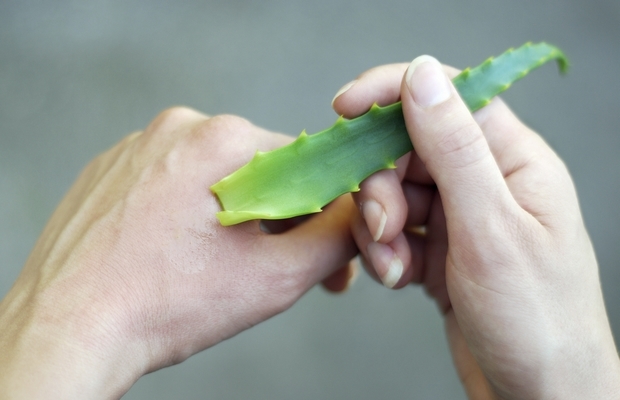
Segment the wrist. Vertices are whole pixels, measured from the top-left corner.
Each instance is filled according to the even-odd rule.
[[[86,314],[77,299],[73,299],[74,309],[66,308],[67,300],[59,301],[44,295],[32,295],[16,285],[0,306],[0,399],[26,398],[30,399],[79,398],[99,399],[120,398],[145,371],[145,367],[137,360],[144,360],[139,351],[123,342],[123,335],[115,336],[109,319],[94,312]]]
[[[606,399],[615,399],[620,398],[620,362],[611,332],[609,332],[598,339],[582,344],[580,351],[576,352],[572,349],[564,352],[564,356],[559,357],[553,370],[554,372],[547,388],[544,398],[581,399],[589,398]]]

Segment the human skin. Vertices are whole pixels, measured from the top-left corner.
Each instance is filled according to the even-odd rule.
[[[573,183],[565,165],[539,135],[520,122],[499,98],[472,116],[449,81],[458,71],[441,65],[432,57],[422,56],[409,65],[398,64],[379,67],[366,72],[338,92],[333,102],[334,110],[348,118],[360,115],[375,102],[382,106],[402,99],[405,120],[415,151],[398,161],[396,170],[383,171],[367,179],[355,197],[359,211],[352,224],[354,237],[370,273],[389,287],[400,288],[412,282],[421,284],[436,301],[445,318],[445,328],[456,369],[469,397],[473,399],[620,399],[620,367],[603,300],[596,258],[582,219]]]
[[[285,221],[267,224],[276,234],[266,234],[257,221],[223,228],[214,217],[220,206],[208,187],[250,160],[257,149],[268,150],[290,142],[292,138],[260,129],[240,118],[231,116],[208,117],[190,109],[176,108],[163,112],[144,132],[132,134],[88,164],[53,215],[31,253],[20,276],[0,306],[0,399],[108,399],[121,397],[139,377],[147,373],[177,363],[290,307],[298,298],[319,281],[334,292],[344,289],[351,274],[348,262],[357,252],[348,227],[354,210],[350,195],[339,199],[320,214],[305,221]]]
[[[618,398],[619,363],[604,307],[594,252],[581,218],[574,188],[565,166],[539,136],[523,125],[499,99],[472,117],[435,61],[423,57],[410,66],[403,64],[379,67],[362,75],[335,98],[334,109],[349,118],[365,112],[374,101],[383,106],[402,98],[404,115],[416,152],[399,160],[397,170],[380,172],[365,181],[355,199],[359,214],[347,195],[306,221],[268,222],[269,235],[255,221],[223,229],[213,217],[219,206],[207,187],[251,159],[256,149],[267,150],[288,143],[290,138],[264,131],[239,118],[229,116],[207,117],[187,108],[164,111],[143,133],[135,133],[93,161],[83,172],[51,218],[14,286],[0,305],[0,398],[119,398],[143,374],[179,362],[290,307],[309,288],[321,281],[333,291],[345,288],[353,270],[346,264],[357,251],[349,232],[349,225],[371,273],[389,287],[402,288],[413,282],[423,284],[445,315],[446,331],[458,373],[470,398]]]

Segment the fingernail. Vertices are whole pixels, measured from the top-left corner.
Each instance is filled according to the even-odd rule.
[[[365,220],[373,236],[373,240],[376,242],[380,239],[384,231],[387,219],[387,216],[382,206],[377,202],[373,200],[367,200],[362,206],[362,213]]]
[[[406,82],[415,102],[423,108],[427,108],[435,106],[449,99],[452,94],[451,84],[440,63],[434,58],[430,56],[424,55],[413,60],[408,69],[406,75]]]
[[[388,288],[393,288],[399,281],[402,276],[404,268],[402,262],[393,250],[388,245],[376,243],[373,242],[368,245],[367,251],[373,265],[375,266],[384,286]]]
[[[357,83],[357,80],[354,80],[346,84],[338,90],[338,91],[332,100],[332,105],[338,97],[347,91]]]

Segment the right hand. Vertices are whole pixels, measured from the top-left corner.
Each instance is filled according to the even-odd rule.
[[[400,288],[413,281],[423,284],[445,315],[447,333],[456,368],[470,398],[555,398],[604,399],[620,397],[620,366],[604,305],[595,255],[583,223],[573,183],[563,162],[538,135],[519,121],[499,98],[472,116],[448,78],[456,70],[441,67],[435,59],[422,56],[409,65],[390,65],[368,71],[335,98],[334,109],[349,119],[363,113],[375,102],[384,105],[402,99],[404,117],[416,152],[399,160],[397,170],[380,171],[365,181],[355,197],[361,211],[353,225],[354,237],[373,275],[381,279],[386,286]],[[425,226],[425,235],[412,233],[412,226]]]

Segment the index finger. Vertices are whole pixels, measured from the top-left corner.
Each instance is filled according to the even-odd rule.
[[[400,86],[404,75],[410,63],[396,63],[376,67],[364,72],[352,81],[346,84],[337,92],[332,101],[332,105],[335,111],[346,118],[353,118],[361,115],[369,110],[371,106],[375,103],[381,106],[392,104],[400,100]],[[449,77],[453,78],[461,71],[450,66],[443,66]]]
[[[368,111],[374,103],[382,107],[400,101],[400,89],[403,77],[410,63],[394,63],[373,68],[361,74],[357,78],[343,86],[336,94],[332,102],[332,106],[337,113],[347,118],[354,118]],[[410,157],[405,170],[397,170],[400,179],[404,178],[412,183],[429,185],[434,183],[421,161],[414,151]],[[461,71],[451,66],[444,65],[444,70],[450,78],[457,76]],[[369,179],[373,179],[372,175]]]

